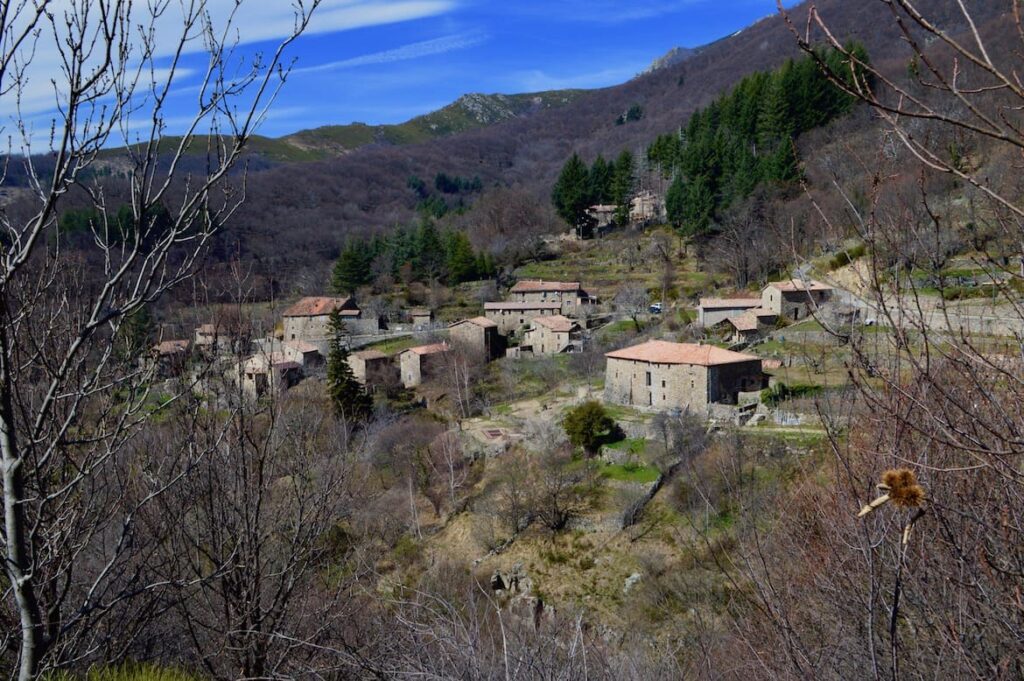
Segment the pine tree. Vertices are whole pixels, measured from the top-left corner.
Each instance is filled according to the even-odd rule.
[[[413,261],[415,272],[420,280],[429,281],[440,279],[444,274],[446,260],[444,244],[438,231],[432,220],[424,218],[415,237],[416,251]]]
[[[684,233],[691,235],[705,234],[709,231],[716,204],[714,192],[707,178],[703,175],[699,175],[688,182],[684,213]]]
[[[616,206],[615,215],[615,221],[620,226],[628,224],[630,215],[631,201],[634,195],[635,177],[635,169],[633,155],[627,150],[623,150],[617,158],[614,164],[612,187],[612,198]]]
[[[370,282],[372,275],[371,267],[373,255],[365,242],[357,240],[348,243],[336,262],[332,276],[332,289],[339,294],[354,294],[360,286],[364,286]]]
[[[665,204],[668,219],[676,229],[680,229],[685,221],[686,213],[686,208],[687,188],[682,174],[677,172],[666,193]]]
[[[586,236],[592,227],[593,222],[586,211],[591,205],[589,174],[587,167],[575,152],[566,163],[561,172],[552,192],[552,200],[558,214],[582,236]]]
[[[589,174],[589,202],[593,204],[605,204],[612,200],[613,167],[606,161],[602,155],[598,155],[591,167]]]
[[[473,249],[465,232],[452,231],[447,236],[447,245],[446,267],[448,274],[448,283],[455,284],[476,279],[478,275],[477,262]]]
[[[348,362],[349,353],[342,339],[346,333],[344,324],[338,312],[334,311],[330,316],[329,327],[332,335],[329,348],[327,367],[327,382],[329,397],[337,414],[351,424],[366,421],[372,411],[372,400],[361,384],[357,381]]]

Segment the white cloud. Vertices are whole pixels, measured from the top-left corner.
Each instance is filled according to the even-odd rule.
[[[88,13],[90,25],[96,27],[98,2],[91,0],[54,0],[49,8],[54,19],[52,25],[44,25],[36,44],[26,44],[22,57],[31,64],[25,69],[23,86],[0,97],[0,125],[7,124],[16,116],[31,117],[56,110],[69,88],[58,46],[64,42],[66,27],[64,16],[74,7],[79,15],[84,11]],[[447,13],[456,7],[457,0],[321,0],[306,33],[328,33],[413,20]],[[235,0],[206,0],[206,9],[212,24],[219,31],[230,25],[226,37],[228,41],[242,45],[283,39],[295,28],[295,4],[286,0],[245,0],[232,18]],[[183,7],[191,3],[169,2],[165,11],[154,23],[154,59],[157,67],[164,66],[177,49],[182,30]],[[197,28],[185,46],[185,53],[198,54],[205,52],[205,44]],[[150,3],[136,3],[129,23],[134,26],[148,22],[147,9]],[[127,65],[137,64],[142,47],[136,44],[134,52],[126,57]],[[28,22],[29,13],[23,12],[14,22],[15,28]],[[180,70],[175,80],[180,84],[188,74]],[[6,88],[11,82],[9,76],[2,85]]]
[[[469,48],[484,43],[488,39],[485,34],[474,32],[447,36],[409,44],[393,49],[372,53],[351,58],[312,66],[293,69],[294,74],[318,72],[372,65],[393,63],[400,61],[413,60]]]
[[[645,63],[638,63],[630,65],[570,74],[554,74],[541,70],[536,70],[521,71],[513,75],[511,85],[514,90],[525,92],[531,92],[564,89],[580,89],[599,88],[619,84],[633,77],[645,68]]]

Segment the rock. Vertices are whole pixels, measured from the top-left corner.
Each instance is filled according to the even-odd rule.
[[[632,589],[637,584],[642,580],[642,576],[639,572],[634,572],[626,579],[624,585],[623,592],[628,594]]]

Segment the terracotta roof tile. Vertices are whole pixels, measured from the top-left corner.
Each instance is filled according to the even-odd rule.
[[[607,353],[606,358],[621,359],[663,364],[684,364],[710,366],[752,361],[761,361],[758,357],[726,350],[715,346],[667,342],[659,340],[652,340],[638,345]]]
[[[512,287],[511,292],[515,293],[538,292],[571,292],[580,290],[581,287],[579,282],[565,282],[534,280],[524,280],[518,282]]]
[[[451,324],[452,327],[465,323],[470,323],[482,328],[495,328],[499,325],[492,320],[481,316],[476,317],[463,320]]]
[[[736,298],[732,299],[712,298],[701,298],[699,302],[700,307],[706,309],[734,309],[753,308],[761,306],[761,298]]]
[[[531,322],[536,325],[540,325],[548,328],[556,332],[570,332],[575,328],[579,327],[577,322],[562,315],[553,315],[551,316],[542,316],[533,318]]]
[[[512,310],[517,311],[540,310],[560,310],[562,306],[558,303],[526,302],[495,302],[484,304],[485,311],[490,310]]]
[[[152,349],[156,354],[164,356],[173,354],[186,352],[190,344],[189,340],[167,340],[154,345]]]
[[[792,279],[792,280],[773,282],[769,282],[767,287],[773,287],[783,292],[818,291],[824,291],[833,290],[832,286],[813,280]]]
[[[336,309],[340,311],[344,308],[355,304],[347,297],[305,297],[300,300],[285,310],[282,314],[283,317],[304,317],[328,315]]]
[[[447,352],[450,348],[446,342],[438,343],[414,347],[408,349],[404,352],[412,352],[418,355],[426,355]]]
[[[729,317],[726,321],[734,327],[738,331],[758,331],[758,316],[749,311],[742,314]]]
[[[375,360],[388,359],[388,355],[378,350],[369,349],[371,350],[364,350],[351,353],[351,356],[356,357],[365,361],[368,360]]]

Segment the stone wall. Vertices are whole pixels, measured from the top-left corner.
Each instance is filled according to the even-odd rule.
[[[614,403],[665,410],[689,408],[695,411],[702,411],[708,403],[708,377],[707,368],[695,365],[671,364],[659,364],[612,358],[608,358],[606,367],[605,400]]]

